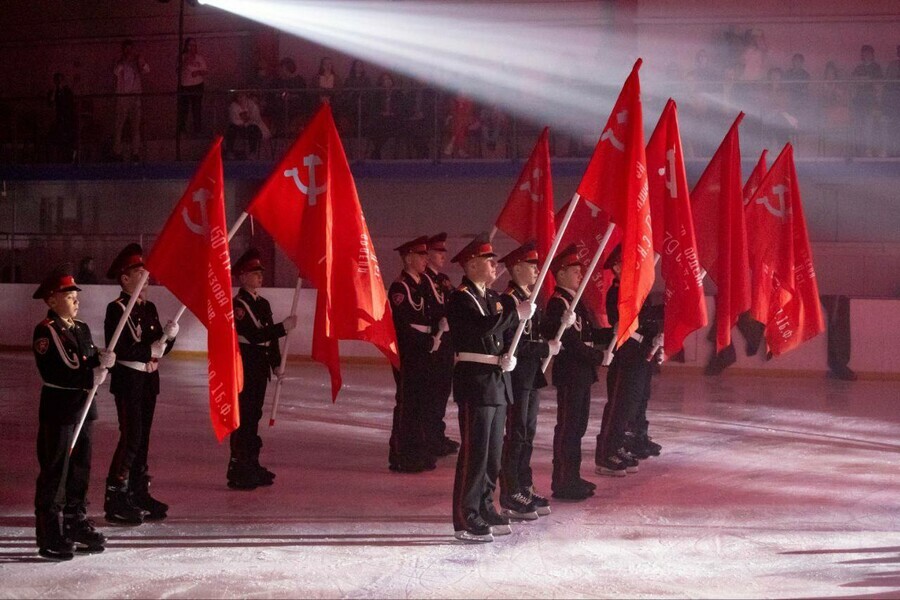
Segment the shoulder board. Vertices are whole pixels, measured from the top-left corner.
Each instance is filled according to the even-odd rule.
[[[39,325],[42,326],[49,327],[53,322],[53,320],[49,318],[45,318],[45,319],[41,321]]]
[[[456,288],[457,292],[458,291],[464,292],[467,291],[467,286],[463,285],[461,285]]]

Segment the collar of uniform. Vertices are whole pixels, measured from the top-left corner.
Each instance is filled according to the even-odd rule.
[[[558,292],[562,292],[562,296],[563,295],[570,301],[574,299],[576,291],[570,289],[557,284],[556,288]]]
[[[532,295],[520,286],[512,281],[509,282],[509,287],[514,293],[518,299],[523,300],[527,300]]]
[[[254,295],[244,288],[239,288],[238,296],[248,300],[255,301],[260,295]]]
[[[432,279],[436,278],[439,274],[439,272],[429,265],[426,268],[425,274],[432,278]]]
[[[121,300],[123,304],[127,305],[131,298],[131,294],[127,293],[126,291],[122,290],[120,294],[119,300]],[[144,301],[139,295],[136,304],[142,304]]]
[[[63,330],[69,330],[75,327],[75,323],[74,318],[71,324],[67,323],[61,316],[51,309],[52,310],[48,310],[47,318],[55,323],[57,327]]]
[[[464,276],[462,279],[462,284],[477,293],[479,297],[484,298],[486,297],[487,286],[481,287],[474,283],[469,278]]]
[[[422,282],[422,278],[417,282],[410,272],[404,269],[401,273],[401,279],[405,280],[408,283],[414,286],[418,286]]]

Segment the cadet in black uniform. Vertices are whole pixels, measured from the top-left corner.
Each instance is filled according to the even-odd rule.
[[[402,259],[403,270],[388,289],[398,342],[400,370],[394,372],[397,390],[389,452],[389,466],[392,471],[411,473],[434,469],[436,464],[432,450],[426,442],[425,425],[428,413],[426,408],[433,395],[430,372],[431,354],[441,342],[437,340],[435,330],[438,320],[433,317],[428,299],[431,293],[429,280],[424,276],[427,262],[427,236],[422,236],[394,248]]]
[[[514,311],[504,310],[499,294],[488,287],[496,277],[495,255],[487,235],[480,235],[452,259],[463,267],[465,274],[461,284],[448,299],[448,317],[456,360],[453,376],[453,396],[458,405],[461,440],[453,491],[453,521],[456,538],[468,541],[493,541],[493,535],[510,534],[509,520],[496,512],[492,498],[501,465],[502,440],[507,406],[513,400],[509,374],[516,366],[516,358],[504,354],[503,334],[507,330],[516,327],[521,319],[531,318],[534,310],[534,304],[522,303]]]
[[[40,556],[54,560],[68,560],[73,558],[74,543],[91,551],[103,551],[106,537],[96,531],[86,515],[87,493],[90,476],[92,445],[92,423],[97,417],[96,403],[92,405],[71,456],[67,454],[81,411],[94,384],[101,384],[106,376],[106,370],[115,362],[115,354],[99,352],[94,345],[88,324],[75,319],[79,309],[78,288],[69,270],[60,267],[47,276],[32,297],[44,300],[49,308],[46,318],[34,328],[33,351],[42,381],[37,449],[40,473],[36,483],[35,504],[36,538]],[[61,510],[64,517],[62,533],[59,518]]]
[[[237,277],[241,287],[233,303],[236,327],[244,374],[244,386],[239,395],[240,426],[230,435],[230,446],[231,454],[226,476],[229,488],[249,490],[274,484],[275,474],[260,465],[259,459],[262,443],[258,430],[268,382],[271,374],[280,368],[281,356],[277,340],[296,326],[296,316],[290,316],[280,323],[275,325],[269,302],[258,294],[263,282],[263,268],[258,250],[250,247],[235,263],[232,270]]]
[[[504,440],[500,481],[502,514],[512,518],[534,520],[540,515],[550,514],[549,501],[535,491],[531,466],[531,459],[539,409],[539,390],[548,384],[541,368],[544,359],[559,352],[562,343],[553,340],[547,341],[541,336],[541,312],[539,308],[525,327],[516,352],[517,366],[510,374],[514,401],[507,410],[506,434]],[[520,304],[529,301],[538,277],[538,254],[532,241],[513,251],[501,259],[511,277],[508,287],[501,297],[505,310],[514,312]],[[504,334],[505,346],[509,347],[516,331],[509,328]]]
[[[626,447],[626,443],[640,455],[648,454],[653,448],[644,442],[647,428],[641,423],[642,435],[639,440],[626,434],[629,423],[641,416],[644,420],[653,365],[648,358],[660,333],[661,307],[651,307],[645,302],[638,316],[639,328],[616,351],[607,376],[607,402],[605,406],[595,453],[596,474],[619,477],[638,472],[638,459]],[[614,280],[607,294],[606,303],[607,312],[610,322],[622,326],[618,321],[619,277],[621,272],[621,252],[618,246],[609,256],[603,267],[613,271]]]
[[[445,413],[452,387],[453,351],[447,324],[445,301],[455,288],[447,274],[442,272],[447,256],[446,242],[447,234],[443,232],[427,238],[428,261],[424,275],[428,280],[430,293],[428,299],[431,317],[438,320],[437,330],[432,333],[440,335],[440,344],[437,349],[429,354],[430,396],[425,407],[425,442],[431,453],[437,456],[445,456],[456,453],[459,449],[459,443],[446,436]]]
[[[118,417],[120,437],[108,473],[104,510],[108,521],[129,524],[140,524],[144,519],[159,520],[167,516],[168,505],[152,497],[149,492],[148,455],[150,435],[159,387],[158,360],[172,349],[179,325],[171,322],[162,328],[155,305],[145,297],[146,291],[136,289],[145,270],[140,245],[130,244],[120,252],[108,270],[106,277],[117,281],[122,289],[121,295],[107,306],[104,324],[105,339],[108,346],[132,294],[140,294],[136,302],[114,349],[117,359],[111,371],[110,391],[114,396]]]
[[[578,258],[576,245],[572,244],[556,256],[550,266],[558,284],[548,303],[544,329],[545,338],[554,339],[561,322],[567,325],[562,337],[562,348],[553,365],[553,382],[557,389],[557,423],[554,431],[552,489],[554,499],[583,500],[593,495],[596,485],[581,478],[581,441],[586,432],[590,409],[591,386],[597,379],[596,368],[603,363],[603,347],[611,341],[612,330],[598,328],[585,304],[580,301],[572,312],[571,304],[583,278],[582,265]]]

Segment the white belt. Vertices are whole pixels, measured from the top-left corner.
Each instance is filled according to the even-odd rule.
[[[83,388],[77,388],[60,386],[44,381],[43,380],[42,385],[53,389],[57,389],[71,391],[88,391]]]
[[[150,373],[154,372],[158,370],[158,362],[156,361],[145,362],[133,361],[127,361],[117,360],[116,364],[138,371]]]
[[[268,341],[264,342],[256,343],[251,342],[243,336],[238,335],[238,339],[239,343],[254,346],[259,346],[268,347],[269,343]]]
[[[501,358],[500,356],[466,352],[460,352],[456,354],[456,360],[459,362],[470,362],[490,365],[499,366]]]
[[[630,335],[630,339],[636,340],[638,343],[642,343],[644,339],[644,336],[635,332]]]
[[[426,325],[414,324],[410,324],[411,328],[422,333],[429,334],[431,333],[431,329],[430,327]]]

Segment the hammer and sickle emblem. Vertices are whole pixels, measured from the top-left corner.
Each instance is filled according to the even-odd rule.
[[[597,217],[601,210],[598,206],[587,200],[585,200],[586,206],[590,209],[592,218],[597,218]]]
[[[665,175],[665,170],[668,170],[669,177],[666,177],[666,181],[665,185],[671,198],[677,198],[675,161],[675,152],[673,147],[666,152],[667,165],[666,169],[660,169],[660,175]]]
[[[317,155],[310,154],[304,157],[303,162],[308,171],[309,186],[305,185],[300,178],[298,168],[286,169],[282,175],[293,178],[295,184],[299,191],[308,198],[309,206],[316,206],[317,197],[326,191],[326,186],[317,186],[316,182],[315,167],[324,163]]]
[[[772,188],[773,193],[777,196],[777,201],[778,207],[774,207],[767,196],[762,196],[756,199],[756,203],[762,205],[774,216],[784,220],[787,210],[786,211],[785,197],[786,187],[782,185],[777,185]]]
[[[200,207],[201,220],[200,224],[195,223],[191,218],[186,207],[182,209],[182,217],[187,228],[192,232],[198,235],[205,235],[208,229],[207,201],[211,198],[211,193],[206,188],[202,188],[195,191],[192,195],[192,200],[197,203]]]
[[[611,127],[605,130],[601,136],[600,141],[604,141],[609,140],[612,146],[623,153],[625,149],[624,144],[618,140]],[[619,124],[627,123],[628,118],[628,110],[623,110],[616,115],[616,119]]]
[[[529,194],[532,201],[537,202],[541,201],[542,195],[537,192],[540,188],[541,178],[542,172],[539,168],[535,168],[532,173],[531,179],[522,184],[519,188],[520,191],[523,191]]]

